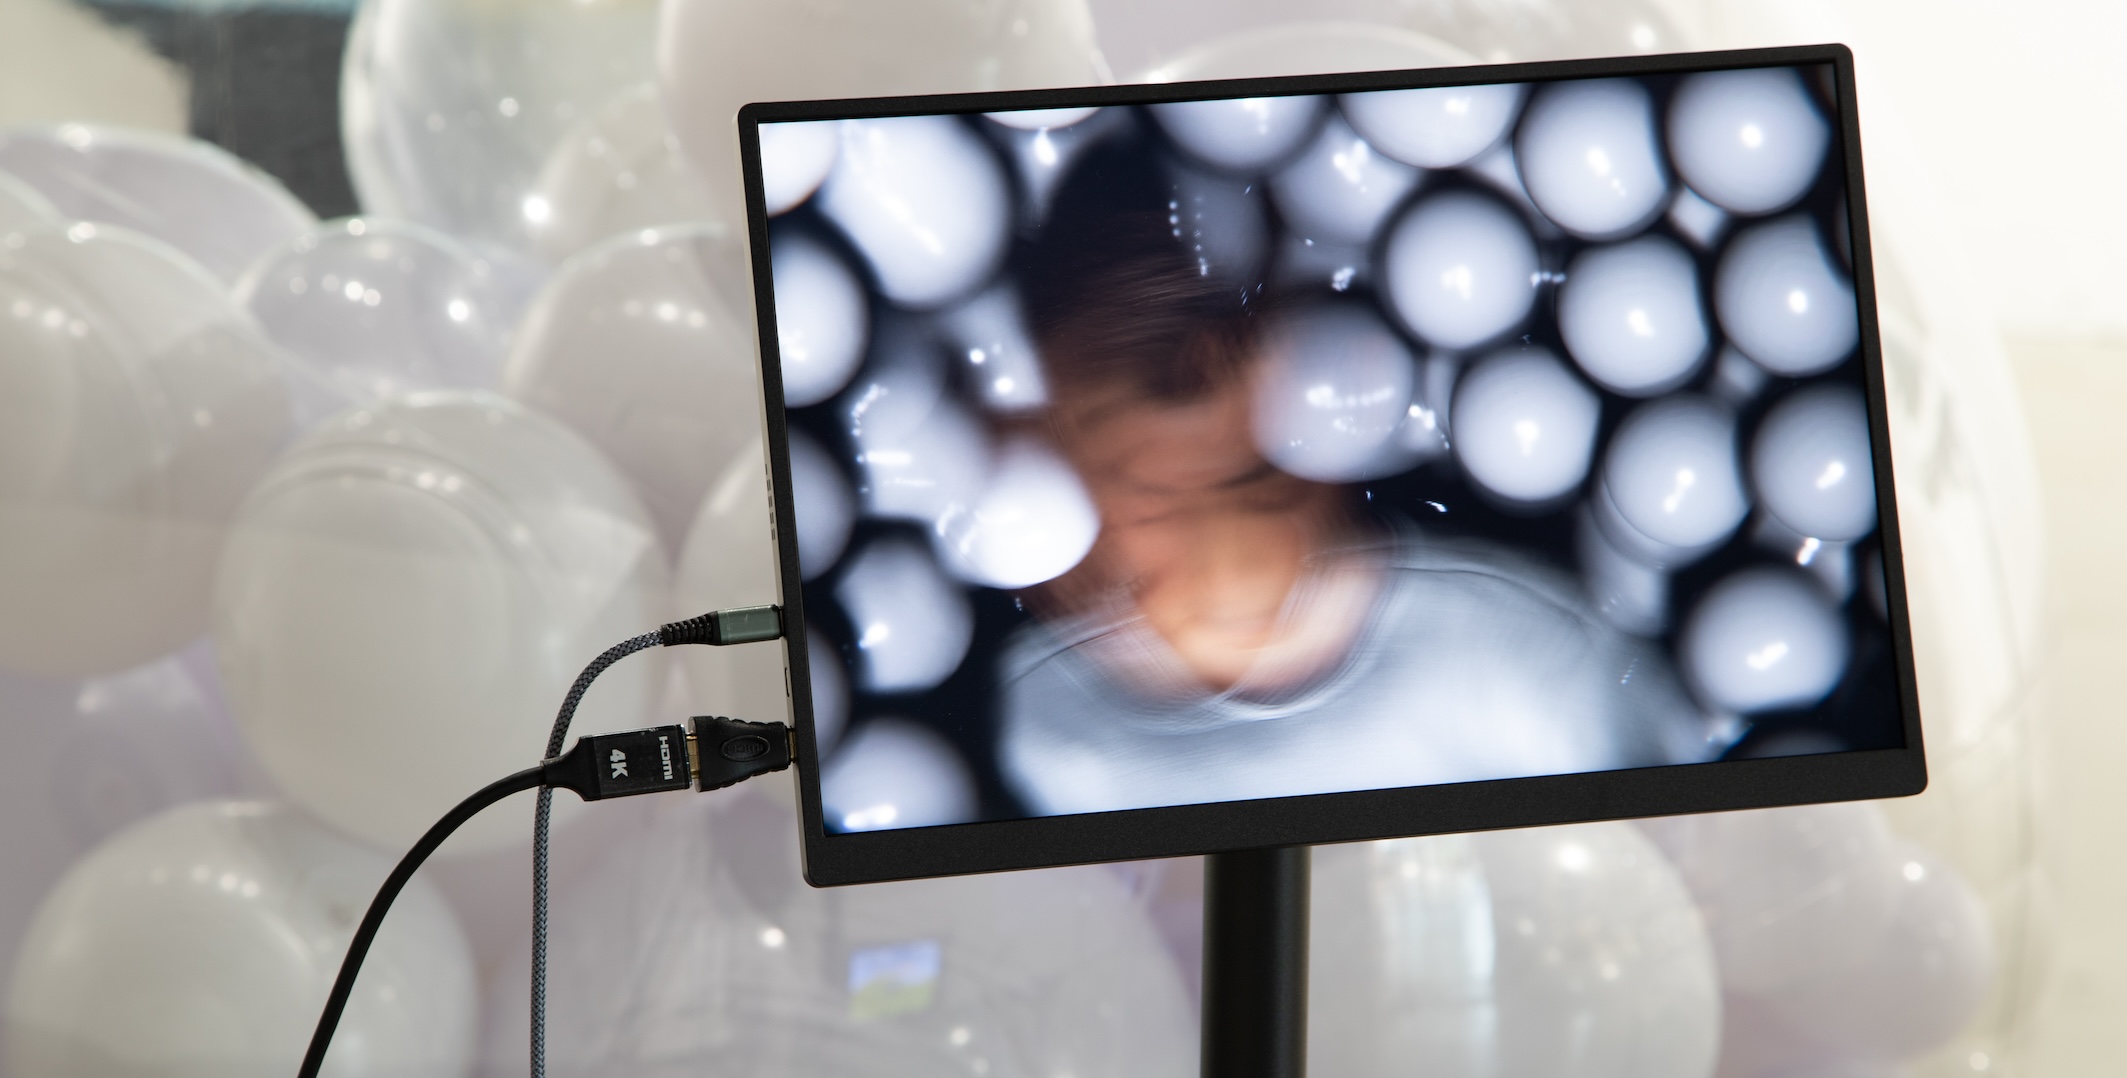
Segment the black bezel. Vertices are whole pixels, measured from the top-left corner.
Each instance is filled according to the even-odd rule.
[[[798,588],[785,588],[784,603],[791,697],[797,728],[804,873],[810,884],[824,886],[1295,845],[1913,795],[1927,783],[1896,508],[1851,51],[1832,45],[1304,76],[988,93],[748,104],[738,112],[780,571],[784,581],[800,580],[757,126],[771,122],[960,113],[1656,74],[1829,63],[1836,74],[1838,132],[1844,156],[1862,369],[1868,405],[1891,635],[1906,747],[1265,799],[842,834],[825,830],[814,733],[803,602]]]

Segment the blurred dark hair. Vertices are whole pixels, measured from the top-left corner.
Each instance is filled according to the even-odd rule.
[[[1198,398],[1243,375],[1257,343],[1260,297],[1230,277],[1206,270],[1184,241],[1175,184],[1162,145],[1142,129],[1095,144],[1071,169],[1054,198],[1019,273],[1027,316],[1051,379],[1065,389],[1120,385],[1157,400],[1175,402]]]

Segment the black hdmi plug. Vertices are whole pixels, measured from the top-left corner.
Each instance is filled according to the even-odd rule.
[[[581,737],[570,751],[546,764],[545,784],[575,791],[584,801],[688,789],[693,785],[688,732],[684,726],[674,725],[641,730]]]

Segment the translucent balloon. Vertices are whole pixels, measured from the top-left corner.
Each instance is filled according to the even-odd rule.
[[[1409,328],[1436,347],[1461,350],[1483,344],[1522,324],[1534,302],[1539,265],[1534,243],[1518,214],[1493,199],[1467,191],[1453,191],[1422,199],[1391,227],[1383,258],[1384,285],[1391,305]]]
[[[540,190],[541,173],[576,128],[640,82],[651,68],[657,4],[652,0],[539,0],[498,4],[478,0],[364,0],[350,29],[340,85],[341,134],[351,180],[367,213],[417,221],[459,237],[528,252],[541,250],[540,234],[556,222],[552,193]]]
[[[876,540],[856,554],[834,591],[857,637],[858,679],[864,690],[885,693],[922,691],[937,685],[958,668],[972,641],[973,614],[965,593],[942,573],[927,549],[910,540],[896,537]]]
[[[1604,491],[1624,523],[1641,537],[1683,551],[1701,551],[1721,541],[1740,524],[1749,509],[1738,465],[1734,414],[1724,406],[1703,397],[1679,395],[1644,404],[1629,414],[1610,439],[1603,464]]]
[[[1830,129],[1797,71],[1790,68],[1753,68],[1692,74],[1682,81],[1671,100],[1666,124],[1670,151],[1679,172],[1693,190],[1726,210],[1741,214],[1765,214],[1789,207],[1812,187],[1829,146]]]
[[[1588,474],[1601,408],[1599,397],[1546,349],[1526,347],[1494,352],[1465,375],[1456,390],[1453,407],[1454,449],[1465,470],[1485,489],[1516,502],[1543,503],[1571,493]]]
[[[61,219],[56,207],[34,188],[4,171],[0,171],[0,232],[9,232],[38,225],[54,223]]]
[[[1303,95],[1265,98],[1249,98],[1161,103],[1149,109],[1162,129],[1187,152],[1211,167],[1238,173],[1258,173],[1298,153],[1323,116],[1325,101],[1319,96]]]
[[[1283,319],[1263,346],[1264,361],[1256,377],[1253,419],[1255,442],[1265,458],[1291,474],[1324,482],[1344,482],[1390,474],[1408,468],[1411,456],[1394,440],[1410,412],[1418,377],[1417,365],[1403,341],[1366,307],[1351,304],[1313,308]]]
[[[1175,213],[1181,218],[1181,230],[1202,275],[1218,275],[1243,287],[1256,284],[1269,248],[1270,226],[1259,183],[1210,173],[1176,162],[1169,169]]]
[[[1591,512],[1584,510],[1575,521],[1576,550],[1589,599],[1606,620],[1625,632],[1648,637],[1658,636],[1667,629],[1670,588],[1667,572],[1618,549]]]
[[[1668,203],[1669,183],[1650,98],[1639,82],[1619,79],[1556,82],[1539,88],[1525,110],[1515,137],[1517,156],[1528,193],[1549,219],[1583,239],[1601,241],[1629,236],[1651,223]]]
[[[1720,325],[1732,343],[1774,374],[1796,377],[1818,373],[1838,365],[1853,352],[1860,338],[1853,286],[1826,249],[1815,224],[1806,216],[1795,215],[1760,224],[1738,234],[1723,252],[1716,275],[1714,299]]]
[[[822,772],[822,805],[830,827],[847,832],[966,823],[976,818],[977,804],[973,777],[964,760],[945,739],[927,727],[897,718],[878,718],[860,725],[827,763]]]
[[[117,228],[85,223],[8,234],[0,244],[0,667],[54,677],[121,670],[170,651],[201,634],[207,625],[209,581],[229,518],[285,440],[289,408],[278,357],[222,285],[186,257],[160,243]]]
[[[1419,184],[1421,171],[1376,151],[1334,111],[1300,157],[1280,170],[1272,180],[1272,193],[1288,228],[1319,241],[1352,244],[1368,243],[1382,220]]]
[[[516,311],[490,264],[439,232],[403,222],[353,218],[326,223],[257,263],[237,284],[235,294],[271,339],[297,361],[292,376],[297,426],[304,429],[346,406],[423,388],[493,388]]]
[[[1828,541],[1852,541],[1868,534],[1876,523],[1876,498],[1866,405],[1857,389],[1841,385],[1817,385],[1804,388],[1779,401],[1763,419],[1753,440],[1751,459],[1752,483],[1767,509],[1800,535]]]
[[[1015,289],[1002,284],[943,314],[940,326],[950,345],[966,360],[973,387],[986,408],[1003,413],[1018,413],[1041,407],[1048,402],[1047,382],[1042,362],[1028,330]]]
[[[546,207],[536,220],[526,219],[534,256],[556,263],[617,234],[662,226],[717,221],[706,186],[692,173],[668,127],[653,84],[641,83],[623,90],[565,131],[541,165],[525,201]]]
[[[960,119],[938,115],[843,121],[839,126],[840,156],[818,194],[821,211],[845,233],[868,262],[879,287],[888,299],[909,307],[934,307],[970,293],[995,273],[1012,232],[1010,185],[992,151]]]
[[[1330,1075],[1408,1074],[1417,1059],[1429,1073],[1458,1074],[1703,1078],[1711,1072],[1720,1035],[1720,1006],[1713,956],[1689,894],[1660,854],[1628,825],[1603,824],[1317,848],[1313,876],[1309,1070]]]
[[[1061,575],[1079,563],[1091,549],[1100,529],[1099,513],[1076,473],[1043,441],[1022,435],[1003,444],[983,492],[970,506],[952,508],[936,522],[936,541],[949,568],[962,578],[987,587],[1011,589],[1030,587]]]
[[[315,217],[274,178],[209,143],[151,132],[68,124],[56,127],[21,128],[0,132],[0,168],[37,190],[63,217],[121,226],[171,245],[227,284],[236,280],[256,259],[295,240],[315,226]]]
[[[825,244],[801,233],[778,233],[773,240],[771,254],[777,335],[785,405],[798,408],[822,402],[841,390],[862,361],[870,324],[864,290],[854,274]]]
[[[1739,713],[1810,706],[1832,691],[1845,671],[1850,649],[1847,629],[1835,604],[1807,576],[1788,568],[1760,567],[1740,571],[1717,584],[1700,599],[1683,629],[1679,658],[1689,681],[1707,704]]]
[[[246,500],[224,552],[215,589],[214,639],[232,706],[254,755],[285,792],[337,827],[388,848],[404,847],[482,780],[468,777],[464,761],[540,757],[553,710],[582,666],[606,647],[667,621],[669,571],[652,522],[626,481],[592,446],[560,425],[492,394],[435,392],[343,412],[289,451]],[[655,651],[607,672],[584,700],[576,733],[643,727],[662,663]],[[478,852],[525,840],[524,812],[495,811],[471,821],[443,852]]]
[[[1341,111],[1374,148],[1393,158],[1420,167],[1439,169],[1461,167],[1502,142],[1517,117],[1527,87],[1523,83],[1365,92],[1340,97]]]
[[[736,455],[711,484],[689,531],[680,559],[676,585],[679,611],[689,613],[782,602],[779,559],[769,501],[765,448],[757,443]],[[789,721],[790,709],[784,642],[769,642],[732,646],[677,649],[685,673],[689,706],[702,713],[727,715],[752,721]],[[822,697],[822,673],[840,680],[839,669],[816,662],[813,668],[815,698]]]
[[[1709,351],[1710,329],[1701,303],[1696,263],[1678,244],[1661,236],[1645,236],[1622,243],[1586,249],[1573,260],[1558,296],[1557,320],[1568,351],[1582,370],[1604,387],[1627,396],[1650,397],[1677,387],[1692,378]]]
[[[676,547],[720,468],[761,439],[761,415],[750,303],[732,284],[744,259],[735,242],[716,226],[683,226],[618,237],[566,263],[534,302],[515,337],[501,375],[504,393],[562,420],[599,449],[632,480],[667,543]]]
[[[787,436],[801,570],[809,581],[829,571],[837,562],[847,544],[856,513],[856,499],[848,480],[829,453],[804,432],[792,429]]]
[[[657,45],[660,92],[683,148],[713,192],[723,221],[744,219],[734,115],[744,103],[761,101],[976,91],[1083,85],[1100,82],[1091,19],[1083,0],[1002,0],[994,5],[974,6],[955,0],[921,0],[884,6],[864,0],[827,0],[803,6],[733,0],[671,0],[663,5]]]
[[[839,148],[839,127],[831,122],[788,122],[761,125],[758,132],[766,210],[771,216],[786,212],[810,198],[836,164]]]
[[[254,802],[209,802],[174,809],[112,837],[72,869],[45,901],[15,967],[7,1001],[9,1073],[31,1078],[51,1075],[181,1073],[258,1076],[290,1073],[297,1066],[358,918],[391,865],[389,860],[288,809]],[[346,1075],[454,1076],[463,1073],[474,1048],[478,1003],[472,957],[461,930],[438,893],[418,875],[400,897],[379,933],[341,1024],[331,1072]]]
[[[1193,1072],[1197,1031],[1186,989],[1136,899],[1106,867],[1069,868],[823,890],[806,887],[798,871],[799,832],[788,787],[755,781],[745,791],[678,802],[661,822],[622,841],[578,884],[555,894],[548,1013],[549,1072],[558,1078],[617,1073],[696,1073],[904,1078],[914,1075],[1173,1077]],[[491,1010],[488,1063],[498,1074],[523,1070],[526,1008],[505,1004]],[[496,980],[497,997],[517,1001],[526,975],[522,960]]]

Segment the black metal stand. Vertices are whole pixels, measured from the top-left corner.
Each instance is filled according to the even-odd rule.
[[[1249,850],[1209,855],[1205,861],[1202,1037],[1200,1074],[1205,1078],[1303,1078],[1305,1071],[1310,872],[1310,848],[1302,846]]]

